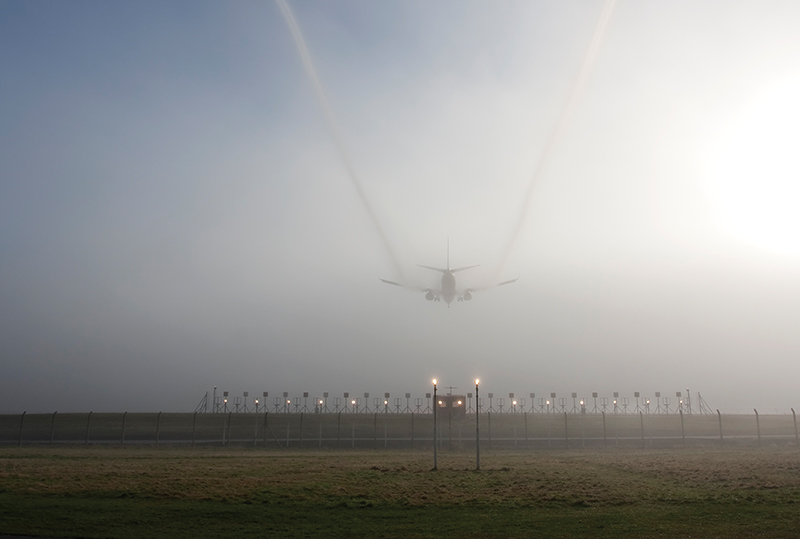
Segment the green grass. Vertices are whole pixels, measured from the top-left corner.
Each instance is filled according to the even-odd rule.
[[[274,451],[210,448],[0,448],[0,533],[63,537],[238,537],[249,534],[261,537],[691,537],[794,537],[800,528],[800,454],[795,447],[727,450],[621,451],[485,452],[480,473],[473,470],[473,454],[440,452],[439,471],[431,471],[432,456],[423,452],[341,451]]]

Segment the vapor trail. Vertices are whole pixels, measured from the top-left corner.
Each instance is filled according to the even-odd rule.
[[[386,250],[394,265],[396,271],[400,278],[404,276],[401,266],[374,211],[367,198],[355,169],[354,165],[346,146],[342,135],[337,125],[331,108],[315,70],[308,50],[299,27],[286,0],[276,0],[291,31],[300,56],[315,93],[319,105],[322,110],[325,120],[337,147],[352,184],[356,191]]]
[[[529,183],[513,233],[503,255],[501,263],[498,267],[497,276],[501,275],[505,269],[509,258],[519,240],[520,234],[527,220],[531,200],[537,183],[546,170],[557,146],[566,131],[577,104],[585,87],[604,37],[605,31],[617,0],[606,0],[596,28],[588,47],[578,76],[568,99],[554,128],[549,137]]]

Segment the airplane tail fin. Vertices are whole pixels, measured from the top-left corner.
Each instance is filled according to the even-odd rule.
[[[429,269],[443,273],[449,272],[453,273],[476,267],[479,265],[468,266],[459,268],[451,269],[450,264],[450,254],[449,235],[447,238],[447,263],[446,268],[439,268],[418,264],[418,266],[424,268]]]

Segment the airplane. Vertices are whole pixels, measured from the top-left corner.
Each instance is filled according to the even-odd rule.
[[[439,289],[413,287],[397,282],[385,279],[379,278],[381,282],[425,293],[425,299],[429,301],[439,301],[444,300],[447,304],[449,309],[451,302],[456,299],[460,302],[465,301],[470,301],[472,298],[472,293],[494,287],[510,284],[518,280],[517,278],[501,282],[489,287],[477,288],[467,288],[460,290],[456,288],[456,279],[454,273],[473,268],[479,265],[474,265],[457,268],[450,268],[449,251],[449,239],[448,237],[447,250],[447,268],[438,268],[419,264],[418,266],[442,273],[441,286]]]

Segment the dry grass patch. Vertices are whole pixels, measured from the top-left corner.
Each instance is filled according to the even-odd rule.
[[[351,499],[365,499],[371,503],[430,504],[512,504],[526,506],[547,503],[598,505],[640,504],[658,500],[684,501],[725,497],[770,501],[778,490],[786,501],[800,501],[800,454],[793,447],[750,450],[559,452],[490,452],[483,457],[483,470],[475,473],[470,453],[446,453],[440,457],[439,472],[432,473],[430,454],[415,452],[336,451],[274,452],[229,449],[79,448],[7,448],[0,450],[0,483],[4,492],[49,495],[90,496],[110,495],[158,499],[277,501],[282,498],[334,504]]]
[[[798,505],[800,501],[800,452],[795,448],[725,450],[623,451],[486,451],[480,472],[474,471],[474,454],[441,452],[438,472],[431,471],[432,455],[421,452],[344,451],[269,451],[249,449],[196,448],[0,447],[0,515],[0,533],[69,537],[175,537],[259,535],[289,537],[438,537],[456,535],[467,537],[543,536],[548,537],[782,537],[796,535]]]

